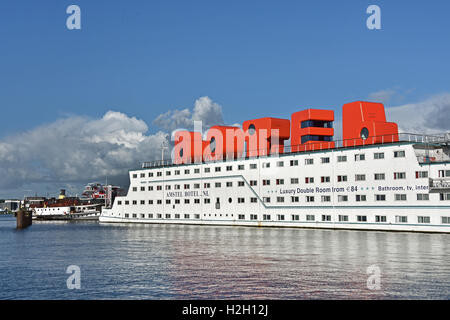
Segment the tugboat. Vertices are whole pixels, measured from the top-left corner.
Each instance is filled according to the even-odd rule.
[[[81,197],[67,197],[65,189],[61,189],[58,198],[51,198],[49,199],[37,197],[32,197],[28,198],[28,208],[33,211],[33,219],[44,220],[98,220],[103,207],[109,207],[117,195],[122,195],[124,192],[120,187],[109,185],[104,186],[99,183],[89,183],[84,189]]]
[[[33,219],[42,220],[98,220],[104,203],[103,201],[99,201],[81,200],[77,197],[66,197],[64,189],[61,189],[58,199],[46,199],[42,206],[36,206],[32,208],[33,212]]]

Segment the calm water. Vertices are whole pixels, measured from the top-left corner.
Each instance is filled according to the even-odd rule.
[[[0,216],[0,299],[372,299],[450,299],[450,235],[428,234],[266,228],[144,225],[114,225],[91,222],[36,222],[26,230],[15,231],[15,219],[10,216]],[[81,290],[67,290],[66,280],[69,276],[66,272],[68,265],[78,265],[81,270]],[[367,285],[367,268],[371,265],[377,265],[381,272],[381,290],[368,290]]]

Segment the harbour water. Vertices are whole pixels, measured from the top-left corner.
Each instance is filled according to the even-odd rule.
[[[314,230],[280,228],[260,228],[174,225],[102,224],[96,222],[33,222],[32,226],[24,230],[16,230],[14,216],[0,216],[0,299],[450,299],[450,234],[432,234],[355,231]],[[68,289],[66,282],[70,275],[66,271],[69,265],[80,266],[81,289]],[[379,289],[368,286],[368,279],[374,275],[373,270],[379,270]]]

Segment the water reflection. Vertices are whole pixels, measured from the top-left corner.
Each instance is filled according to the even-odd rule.
[[[0,237],[5,240],[0,246],[2,257],[0,264],[0,298],[32,298],[57,299],[61,298],[174,299],[315,299],[450,298],[450,260],[448,243],[450,235],[351,231],[294,229],[171,225],[145,225],[81,223],[36,223],[27,231],[19,234],[13,232],[13,228],[5,228],[5,222],[0,220]],[[76,292],[65,289],[65,268],[71,264],[80,265],[82,272],[82,290]],[[375,291],[367,289],[367,267],[377,265],[381,271],[381,290]],[[15,272],[10,272],[11,265],[15,267]],[[41,281],[33,281],[37,276]]]

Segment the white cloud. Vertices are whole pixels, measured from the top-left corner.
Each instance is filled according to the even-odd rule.
[[[435,95],[421,102],[413,103],[387,108],[386,111],[387,121],[393,122],[397,123],[401,132],[431,134],[441,133],[450,131],[450,93],[445,93],[443,94]]]
[[[83,185],[88,182],[99,181],[103,183],[108,176],[108,181],[127,187],[128,181],[128,170],[139,167],[143,161],[159,160],[161,156],[161,144],[171,145],[169,132],[179,128],[193,128],[193,121],[202,121],[204,130],[212,125],[223,124],[222,107],[207,97],[202,97],[196,100],[192,112],[188,109],[169,111],[157,117],[153,123],[165,130],[149,135],[146,121],[115,111],[108,111],[100,120],[79,116],[71,116],[46,125],[39,126],[26,132],[0,139],[0,197],[20,197],[36,193],[44,196],[48,192],[54,195],[62,188],[66,188],[69,194],[79,194]],[[165,157],[169,156],[168,150]]]
[[[382,90],[372,93],[370,93],[368,97],[370,101],[383,103],[384,104],[390,101],[395,94],[396,96],[396,91],[391,89],[385,89],[387,90]]]
[[[182,128],[190,130],[193,130],[194,126],[194,121],[201,121],[203,129],[204,130],[214,125],[220,125],[224,124],[222,109],[220,105],[212,101],[209,97],[205,96],[196,100],[192,112],[188,109],[176,110],[170,110],[165,113],[158,116],[152,123],[157,126],[170,132],[172,132],[177,129]]]
[[[163,142],[168,142],[168,134],[160,131],[152,135],[146,135],[148,128],[144,121],[131,117],[119,112],[109,111],[100,119],[92,119],[77,116],[58,120],[53,123],[35,128],[27,132],[8,137],[0,141],[0,189],[9,190],[23,186],[42,183],[65,184],[73,182],[86,182],[96,180],[104,181],[106,176],[112,177],[126,174],[128,170],[139,166],[142,161],[157,159],[160,154],[160,147]]]

